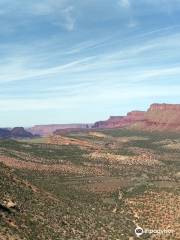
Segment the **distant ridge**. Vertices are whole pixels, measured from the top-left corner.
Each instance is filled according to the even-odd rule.
[[[118,128],[124,128],[147,131],[167,131],[171,132],[180,131],[180,104],[168,104],[164,103],[160,104],[159,103],[155,103],[149,106],[148,111],[143,111],[135,110],[130,112],[125,116],[110,116],[108,120],[98,121],[93,124],[77,123],[79,124],[60,124],[40,125],[36,125],[30,128],[26,129],[22,127],[17,127],[12,129],[4,128],[0,128],[0,138],[31,138],[38,135],[43,136],[54,134],[52,133],[59,134],[65,134],[69,132],[86,130],[91,129],[95,129]]]
[[[12,129],[6,129],[0,128],[0,138],[4,138],[2,139],[7,138],[32,138],[33,136],[34,135],[24,129],[23,127],[16,127],[11,130]]]
[[[92,127],[95,128],[125,128],[123,127],[140,130],[155,131],[179,131],[180,129],[180,104],[167,104],[165,103],[161,104],[155,103],[151,105],[147,111],[134,111],[130,112],[125,116],[114,116],[116,117],[111,116],[108,120],[104,121],[99,121],[95,123]]]
[[[30,128],[27,130],[33,134],[37,134],[42,136],[49,135],[58,130],[71,129],[84,129],[89,128],[93,125],[91,124],[52,124],[48,125],[36,125],[31,128]]]

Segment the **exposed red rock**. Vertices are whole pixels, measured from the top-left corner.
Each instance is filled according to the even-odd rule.
[[[113,128],[126,127],[134,123],[135,122],[144,121],[145,117],[145,112],[141,111],[132,111],[127,114],[127,116],[111,116],[108,120],[104,121],[100,121],[95,123],[93,127],[94,128]]]
[[[180,104],[152,104],[146,113],[145,117],[145,121],[140,125],[136,127],[139,127],[141,129],[154,130],[164,131],[162,130],[170,131],[175,131],[180,130]]]
[[[117,117],[111,117],[108,119],[109,120],[96,122],[93,127],[96,128],[121,128],[126,127],[140,130],[155,131],[153,130],[164,131],[175,131],[180,130],[180,104],[152,104],[149,109],[145,112],[141,111],[133,111],[127,114],[127,116],[121,117],[123,116]]]
[[[167,111],[171,110],[170,111],[174,110],[176,111],[180,111],[180,104],[167,104],[165,103],[161,104],[156,103],[152,104],[148,110],[149,111]]]
[[[108,120],[104,121],[100,121],[96,122],[93,126],[93,128],[111,128],[115,127],[122,121],[124,117],[122,116],[111,116]]]

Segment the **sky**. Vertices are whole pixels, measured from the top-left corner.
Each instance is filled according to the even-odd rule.
[[[42,0],[0,0],[0,127],[22,126],[27,127],[38,124],[71,123],[89,123],[106,119],[111,115],[123,115],[132,110],[146,110],[151,103],[180,103],[180,0]]]

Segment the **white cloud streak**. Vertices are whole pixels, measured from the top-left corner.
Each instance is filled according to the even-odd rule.
[[[79,106],[93,104],[100,106],[102,104],[107,103],[111,103],[115,101],[120,102],[125,101],[129,102],[133,100],[139,100],[158,97],[172,97],[179,96],[180,89],[180,85],[170,86],[159,86],[151,87],[153,86],[140,87],[136,85],[137,86],[133,85],[126,87],[122,90],[120,87],[115,89],[114,87],[96,88],[90,88],[89,91],[83,92],[79,94],[74,98],[74,96],[69,97],[65,97],[41,99],[18,99],[0,100],[0,107],[1,111],[7,111],[42,110],[66,110],[70,110],[78,108]],[[94,93],[92,98],[92,93],[91,89]]]
[[[168,55],[167,61],[171,57],[180,56],[176,50],[180,45],[180,34],[173,34],[169,36],[154,37],[153,39],[147,41],[139,40],[144,42],[138,45],[134,43],[132,46],[124,47],[115,52],[101,53],[91,56],[86,50],[97,46],[93,42],[89,41],[69,50],[63,50],[65,54],[70,54],[70,57],[66,58],[64,63],[58,64],[58,62],[52,67],[43,66],[44,58],[53,57],[53,53],[48,52],[44,55],[37,57],[34,49],[34,54],[24,57],[18,54],[7,58],[5,62],[0,63],[0,83],[23,80],[22,81],[32,80],[39,77],[52,78],[59,76],[63,77],[66,76],[72,77],[73,74],[82,74],[81,78],[87,79],[89,75],[93,78],[97,79],[96,75],[101,75],[105,77],[109,73],[114,73],[119,77],[119,81],[127,80],[132,81],[137,80],[142,81],[152,77],[156,77],[179,74],[179,65],[171,66],[156,66],[157,59],[161,64],[161,60],[158,60],[160,51],[162,56],[166,57]],[[151,63],[150,67],[145,63],[146,61]],[[101,49],[101,42],[97,47]],[[85,52],[82,56],[77,54]],[[37,66],[42,63],[41,68]],[[140,62],[144,62],[143,66]],[[72,60],[72,55],[75,60]],[[24,54],[23,50],[21,54]],[[32,49],[29,50],[33,52]]]
[[[121,7],[128,8],[131,6],[130,1],[131,0],[119,0],[119,2],[118,2]]]
[[[6,31],[10,32],[14,31],[20,26],[18,25],[26,24],[26,21],[32,20],[32,18],[43,18],[48,17],[51,24],[58,26],[67,30],[68,31],[73,31],[74,29],[75,24],[76,20],[74,12],[74,7],[71,5],[69,0],[42,0],[38,2],[39,1],[32,0],[27,2],[20,0],[21,1],[15,0],[13,2],[10,0],[4,1],[0,0],[0,20],[4,17],[10,17],[10,18],[14,16],[14,13],[16,13],[16,21],[11,22],[11,25],[7,30],[8,22],[6,22]],[[2,29],[1,28],[1,32],[5,33],[5,28],[4,30]],[[20,21],[16,22],[18,18]]]

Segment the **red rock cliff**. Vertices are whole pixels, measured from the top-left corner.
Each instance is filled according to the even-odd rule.
[[[134,123],[135,122],[144,121],[145,112],[141,111],[132,111],[127,114],[127,116],[111,116],[108,120],[104,121],[100,121],[95,123],[93,127],[96,128],[117,128],[126,127]]]
[[[128,113],[127,116],[122,117],[111,117],[106,121],[102,121],[95,123],[93,127],[102,128],[118,128],[129,127],[134,129],[152,131],[156,130],[161,131],[180,131],[180,104],[158,104],[156,103],[151,105],[147,112],[139,111],[133,111]]]

